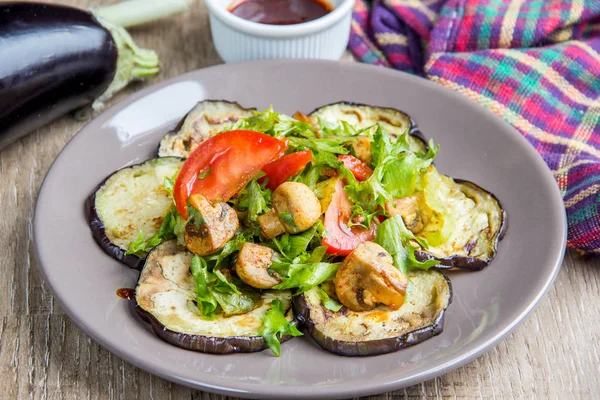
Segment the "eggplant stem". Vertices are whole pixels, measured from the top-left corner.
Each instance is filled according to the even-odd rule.
[[[94,111],[98,111],[104,107],[104,102],[111,98],[115,94],[126,86],[132,81],[149,78],[155,75],[159,72],[159,59],[157,54],[152,50],[140,48],[135,43],[127,31],[121,26],[115,24],[96,15],[97,20],[111,33],[118,50],[118,55],[115,75],[113,80],[104,93],[93,102],[92,107]]]
[[[120,26],[125,27],[130,27],[161,19],[187,10],[194,0],[128,0],[115,4],[91,9],[91,12],[96,16]]]

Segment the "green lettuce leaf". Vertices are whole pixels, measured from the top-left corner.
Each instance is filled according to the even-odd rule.
[[[291,235],[286,233],[278,238],[273,238],[272,241],[277,249],[285,259],[292,260],[301,254],[307,251],[309,245],[318,232],[323,230],[323,224],[319,221],[309,229],[299,234]]]
[[[400,215],[397,215],[384,221],[378,228],[374,242],[382,246],[393,258],[395,267],[405,274],[408,274],[411,269],[422,269],[426,270],[433,266],[438,265],[440,261],[434,260],[428,260],[423,262],[416,260],[414,253],[417,247],[410,242],[417,239],[412,232],[407,229]]]
[[[218,305],[217,301],[209,287],[212,278],[205,260],[195,254],[192,259],[190,270],[196,284],[196,292],[197,296],[196,300],[199,312],[202,317],[206,319],[214,319]]]
[[[211,261],[215,261],[213,268],[216,270],[224,267],[233,264],[230,259],[233,254],[240,251],[244,243],[248,242],[252,242],[252,238],[246,235],[237,233],[229,242],[228,241],[222,249],[215,254],[214,254],[205,258]]]
[[[223,274],[221,271],[217,270],[213,272],[216,278],[217,278],[211,288],[212,294],[219,304],[223,312],[226,316],[244,314],[255,308],[260,299],[260,295],[257,291],[249,289],[239,289],[233,281],[229,281]],[[240,288],[243,287],[241,280],[237,282]]]
[[[257,181],[266,174],[259,172],[236,196],[234,200],[234,206],[237,211],[247,211],[248,215],[247,220],[251,222],[255,222],[259,216],[269,210],[271,206],[270,204],[272,191],[265,188],[266,182],[261,185]]]
[[[220,269],[210,273],[208,264],[206,260],[198,255],[194,255],[192,261],[190,269],[196,285],[196,290],[197,296],[196,300],[199,312],[202,317],[206,319],[213,319],[220,310],[227,316],[247,313],[256,307],[260,299],[260,294],[255,290],[250,289],[239,280],[228,279]]]
[[[290,147],[295,150],[302,150],[309,149],[314,152],[323,152],[337,154],[349,154],[349,149],[346,145],[352,143],[355,139],[344,137],[336,137],[320,139],[315,138],[311,139],[294,137],[288,137]]]
[[[278,138],[291,136],[294,137],[315,138],[316,135],[311,125],[294,119],[284,114],[274,112],[271,106],[270,108],[261,112],[255,112],[253,116],[241,119],[231,126],[229,130],[241,129],[258,131]]]
[[[318,118],[318,122],[319,130],[323,137],[332,136],[356,136],[366,134],[371,130],[372,126],[364,128],[358,129],[351,124],[344,120],[333,122],[328,121]]]
[[[173,192],[176,178],[176,174],[175,177],[171,177],[165,176],[164,179],[163,187],[169,194],[172,199],[173,199]]]
[[[389,136],[382,127],[378,126],[371,140],[371,150],[373,158],[373,173],[367,180],[359,182],[351,176],[351,172],[341,165],[337,169],[348,183],[344,188],[353,204],[351,221],[358,220],[364,227],[368,228],[373,218],[378,215],[383,215],[385,202],[412,195],[416,189],[423,186],[423,177],[439,150],[431,141],[428,153],[414,152],[410,150],[407,137],[408,133],[401,135],[396,142],[391,142]]]
[[[324,307],[329,310],[335,312],[339,311],[342,307],[341,303],[335,299],[331,298],[323,289],[319,288],[318,290],[318,294],[321,301]]]
[[[262,319],[262,323],[263,327],[260,334],[265,340],[271,350],[276,356],[280,356],[280,340],[284,335],[299,336],[304,335],[297,329],[295,325],[291,323],[287,320],[282,306],[280,300],[274,300],[271,305],[271,308],[267,311]]]
[[[275,262],[269,267],[281,277],[282,282],[274,287],[274,289],[282,290],[289,289],[297,289],[296,294],[302,293],[326,281],[333,279],[339,267],[340,263],[330,263],[326,262],[306,263]]]
[[[258,217],[264,213],[269,210],[270,206],[271,190],[262,188],[254,178],[247,186],[248,194],[248,219],[251,221],[256,221]]]

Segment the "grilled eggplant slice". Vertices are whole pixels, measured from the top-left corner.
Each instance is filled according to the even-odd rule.
[[[379,123],[393,139],[408,131],[410,134],[408,138],[410,147],[414,151],[427,152],[427,142],[414,123],[408,114],[394,108],[370,106],[370,105],[346,102],[339,102],[317,108],[308,115],[316,124],[319,119],[329,122],[335,122],[343,120],[359,128],[364,128],[375,125]]]
[[[353,311],[343,306],[337,313],[324,308],[317,288],[312,289],[295,298],[294,305],[298,320],[310,336],[324,349],[333,353],[346,356],[365,356],[382,354],[396,351],[403,348],[420,343],[442,332],[445,311],[452,299],[452,291],[450,281],[441,273],[434,271],[414,271],[409,277],[405,303],[397,310],[392,310],[385,306],[381,305],[370,311]]]
[[[172,207],[172,201],[167,191],[164,190],[164,178],[176,175],[182,164],[183,160],[173,157],[152,159],[117,171],[99,184],[96,189],[86,202],[86,215],[95,240],[105,252],[131,268],[141,269],[145,258],[126,253],[130,246],[138,237],[141,231],[147,240],[156,234],[162,223]]]
[[[241,107],[238,103],[221,100],[205,100],[198,103],[179,123],[174,132],[167,133],[160,143],[158,154],[159,157],[173,156],[186,158],[204,141],[220,132],[225,128],[236,122],[239,119],[252,116],[255,108],[248,109]]]
[[[141,273],[135,292],[136,310],[141,317],[152,325],[153,330],[160,338],[173,345],[190,350],[208,353],[221,354],[262,351],[268,347],[263,337],[258,335],[262,327],[261,319],[270,308],[273,301],[279,299],[289,321],[293,320],[290,291],[263,291],[257,308],[245,314],[229,316],[217,316],[212,320],[205,320],[199,315],[196,303],[195,282],[190,271],[190,267],[193,254],[178,245],[175,239],[163,243],[152,250]],[[281,341],[289,339],[285,336]]]
[[[454,228],[449,238],[439,245],[435,246],[430,245],[427,250],[423,249],[414,252],[418,260],[436,259],[442,263],[435,268],[442,269],[457,269],[480,270],[489,265],[496,255],[499,242],[503,237],[507,224],[507,215],[498,199],[492,194],[474,183],[454,178],[446,199],[446,206],[454,220]],[[424,229],[418,236],[425,234],[427,227]]]

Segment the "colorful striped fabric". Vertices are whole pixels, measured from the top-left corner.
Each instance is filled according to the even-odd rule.
[[[383,0],[371,2],[356,0],[349,46],[355,57],[363,62],[390,67],[420,75],[457,91],[478,102],[507,121],[523,134],[542,156],[554,174],[564,199],[568,217],[568,245],[588,254],[600,254],[600,0]]]

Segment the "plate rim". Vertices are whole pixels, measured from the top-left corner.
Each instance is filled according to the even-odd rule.
[[[567,222],[563,199],[558,186],[554,185],[553,202],[559,201],[562,209],[557,224],[563,228],[557,233],[560,237],[555,247],[561,249],[553,259],[552,270],[537,294],[517,316],[492,337],[469,352],[462,354],[442,365],[437,364],[419,374],[374,385],[369,385],[357,390],[344,389],[340,384],[320,387],[314,391],[304,389],[294,392],[292,388],[285,386],[270,385],[263,390],[252,390],[214,385],[207,382],[192,381],[177,375],[161,371],[156,365],[133,355],[127,354],[116,348],[111,341],[102,339],[69,306],[56,289],[46,267],[42,261],[38,244],[41,240],[38,226],[40,201],[45,197],[47,183],[57,161],[63,157],[68,148],[84,138],[82,134],[100,117],[112,117],[126,106],[146,96],[172,84],[186,80],[198,81],[194,76],[216,69],[238,68],[247,65],[279,64],[283,68],[288,64],[302,63],[320,65],[336,65],[341,69],[356,69],[370,71],[389,76],[399,76],[444,93],[455,101],[465,104],[469,107],[476,106],[510,131],[522,144],[538,165],[543,165],[541,176],[546,180],[551,179],[555,183],[553,175],[540,155],[521,133],[497,115],[488,110],[480,104],[446,87],[417,76],[388,68],[382,68],[356,62],[304,59],[306,60],[263,60],[216,65],[187,72],[151,85],[128,96],[108,108],[85,125],[66,143],[48,169],[37,194],[33,222],[33,233],[34,251],[40,273],[46,285],[64,312],[77,326],[97,343],[120,358],[146,372],[193,389],[219,394],[249,398],[260,396],[264,398],[295,398],[300,399],[313,398],[318,393],[321,398],[339,398],[363,396],[395,390],[436,378],[462,366],[488,351],[523,322],[528,315],[536,308],[549,289],[559,273],[566,252],[567,232]]]

